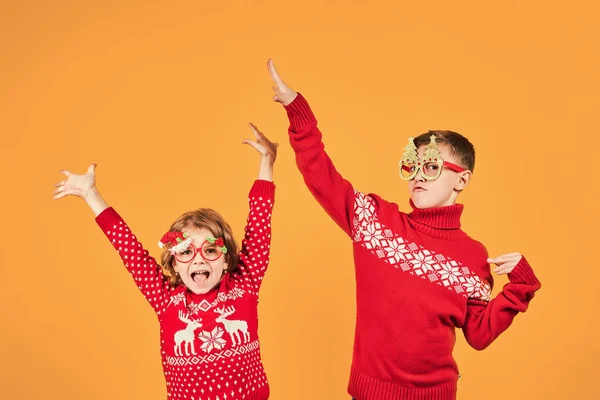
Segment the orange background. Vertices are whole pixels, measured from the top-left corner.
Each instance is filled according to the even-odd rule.
[[[262,289],[260,332],[263,358],[274,399],[346,399],[354,324],[354,278],[350,243],[305,189],[286,138],[287,119],[283,110],[271,101],[271,83],[264,64],[272,56],[285,81],[308,98],[324,131],[327,148],[338,169],[362,191],[375,192],[408,210],[408,192],[395,167],[408,136],[432,129],[452,129],[467,135],[479,151],[472,186],[458,199],[466,205],[463,229],[486,244],[492,256],[514,251],[526,254],[544,285],[529,309],[488,349],[480,353],[468,347],[459,331],[455,355],[464,378],[459,381],[459,399],[593,399],[599,378],[598,265],[598,121],[600,98],[597,7],[592,1],[466,2],[248,1],[198,2],[99,1],[3,2],[0,6],[0,114],[2,186],[2,291],[0,386],[3,399],[164,399],[166,395],[158,348],[158,321],[93,220],[92,212],[77,197],[52,202],[53,184],[61,179],[60,167],[83,173],[90,162],[97,162],[98,187],[156,257],[155,243],[177,215],[203,205],[220,210],[241,238],[247,210],[246,195],[259,167],[257,153],[239,142],[250,135],[246,123],[251,120],[281,145],[275,172],[277,187],[271,266]],[[495,294],[507,282],[505,275],[496,281]]]

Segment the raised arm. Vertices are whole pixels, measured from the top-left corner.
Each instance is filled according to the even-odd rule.
[[[294,91],[282,80],[274,66],[273,61],[269,59],[268,66],[274,84],[273,88],[275,92],[274,101],[281,103],[286,109],[290,124],[288,129],[290,143],[295,152],[297,165],[309,190],[328,214],[349,236],[353,235],[353,221],[360,194],[356,192],[351,183],[343,178],[337,170],[325,150],[321,132],[317,126],[317,120],[304,97]]]
[[[239,265],[244,279],[254,292],[258,292],[269,263],[270,257],[271,231],[271,219],[274,202],[275,185],[271,182],[263,180],[256,180],[251,189],[249,195],[249,212],[245,229],[245,233],[239,257]]]
[[[127,269],[132,276],[136,284],[147,300],[159,315],[164,311],[171,301],[170,294],[172,290],[168,285],[168,281],[162,273],[162,269],[143,247],[124,221],[113,208],[109,207],[98,191],[95,184],[95,164],[91,164],[86,174],[80,175],[74,174],[68,171],[61,171],[67,178],[56,184],[57,188],[54,193],[54,199],[60,199],[67,196],[74,196],[82,198],[94,213],[97,223],[118,253]]]
[[[260,154],[260,160],[258,177],[250,190],[248,198],[249,202],[249,212],[242,246],[239,256],[239,265],[243,278],[254,293],[258,292],[269,263],[271,236],[271,219],[274,201],[275,186],[273,182],[273,168],[277,155],[278,144],[271,142],[254,124],[249,124],[256,140],[244,140],[243,143],[250,145]]]

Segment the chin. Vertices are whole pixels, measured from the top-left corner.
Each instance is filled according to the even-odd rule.
[[[412,201],[416,208],[421,209],[428,208],[432,207],[431,202],[421,196],[420,197],[417,193],[416,197],[415,195],[411,196]]]
[[[196,294],[205,294],[209,292],[212,288],[213,287],[199,287],[195,285],[191,286],[190,285],[186,285],[187,288],[192,292]]]
[[[453,204],[449,199],[444,200],[442,199],[436,199],[431,197],[426,196],[427,192],[423,193],[412,193],[411,197],[413,204],[419,209],[442,207]]]

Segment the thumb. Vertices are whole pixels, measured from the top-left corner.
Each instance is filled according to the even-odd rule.
[[[244,144],[250,145],[252,147],[256,150],[260,152],[261,150],[261,146],[257,143],[251,140],[246,139],[241,142]]]
[[[95,169],[97,166],[97,164],[93,163],[88,167],[87,172],[89,174],[90,174],[94,175],[95,173]]]

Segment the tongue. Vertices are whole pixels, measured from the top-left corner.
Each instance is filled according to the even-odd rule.
[[[200,284],[205,283],[208,278],[208,273],[204,272],[204,273],[196,273],[193,279],[195,283]]]

